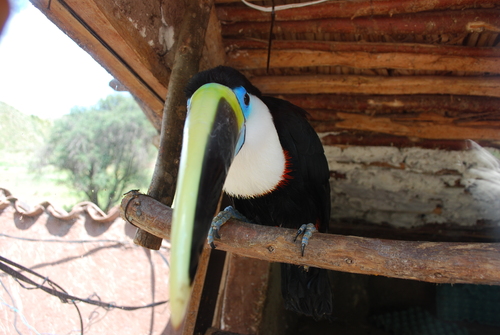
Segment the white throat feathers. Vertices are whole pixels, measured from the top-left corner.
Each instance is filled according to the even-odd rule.
[[[285,177],[286,171],[286,158],[275,127],[272,116],[267,107],[260,99],[250,94],[250,104],[251,112],[246,121],[246,130],[245,141],[239,152],[234,158],[227,175],[223,190],[232,197],[241,198],[250,198],[262,196],[274,190]]]

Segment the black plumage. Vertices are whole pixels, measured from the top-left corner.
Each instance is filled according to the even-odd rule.
[[[253,222],[258,224],[297,229],[304,223],[315,223],[320,232],[327,232],[330,214],[330,193],[328,164],[324,154],[322,145],[317,135],[306,119],[306,112],[300,108],[286,101],[270,97],[260,97],[271,112],[279,137],[283,149],[287,151],[287,157],[288,179],[273,191],[260,197],[244,199],[233,198],[234,207]],[[281,264],[282,292],[286,308],[319,319],[331,315],[332,311],[332,295],[327,270],[315,268],[306,269],[291,264]]]

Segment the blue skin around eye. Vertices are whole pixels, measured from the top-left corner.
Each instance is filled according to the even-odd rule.
[[[244,98],[247,93],[247,91],[242,87],[238,87],[233,89],[233,91],[235,94],[242,109],[244,116],[246,122],[250,112],[250,104],[248,105],[247,106],[244,102]],[[235,152],[235,156],[237,155],[243,145],[245,141],[246,126],[245,123],[244,123],[240,133]]]
[[[250,112],[250,104],[248,105],[247,106],[244,102],[244,98],[247,93],[247,91],[242,87],[236,87],[238,88],[234,88],[233,91],[235,94],[239,102],[240,106],[242,109],[245,119],[245,121],[248,117]]]

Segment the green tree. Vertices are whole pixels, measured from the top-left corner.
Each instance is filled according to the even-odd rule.
[[[96,106],[88,108],[76,107],[72,109],[71,113],[56,120],[43,151],[41,160],[42,166],[50,164],[61,170],[69,172],[70,181],[75,189],[84,193],[88,199],[106,211],[112,206],[117,203],[126,189],[147,182],[148,176],[147,171],[152,162],[153,147],[152,140],[156,132],[132,98],[121,95],[111,95],[99,102]]]

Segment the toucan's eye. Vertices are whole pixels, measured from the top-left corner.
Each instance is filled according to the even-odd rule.
[[[244,101],[245,105],[246,105],[248,106],[250,102],[250,98],[248,93],[245,93],[244,97]]]

